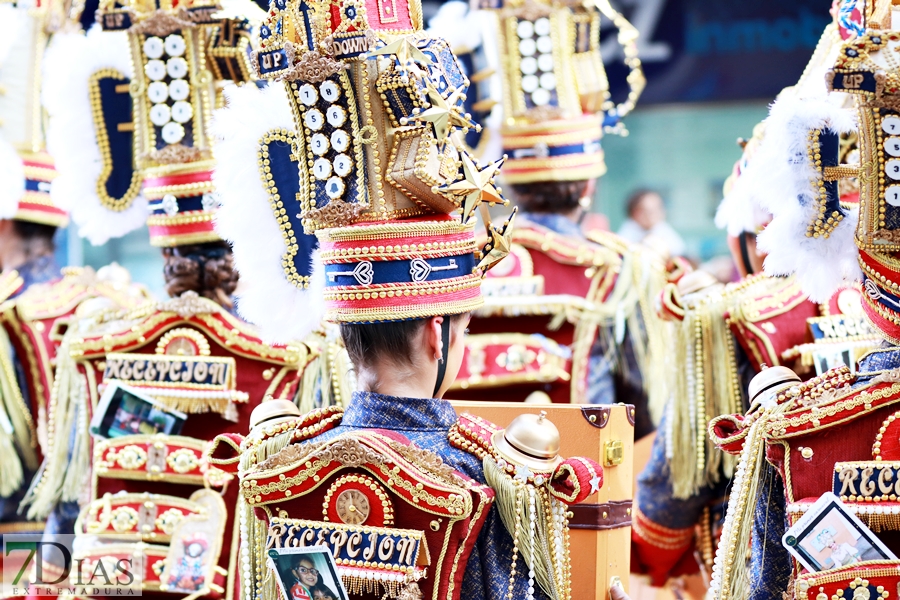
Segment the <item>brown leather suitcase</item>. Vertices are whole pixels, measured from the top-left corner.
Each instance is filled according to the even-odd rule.
[[[604,600],[608,598],[608,588],[612,577],[619,577],[627,590],[630,566],[631,513],[634,483],[633,460],[634,407],[620,404],[609,406],[587,405],[539,404],[452,401],[457,413],[471,413],[505,428],[518,414],[543,410],[560,431],[561,437],[560,455],[564,457],[584,456],[594,459],[604,467],[604,482],[599,492],[573,508],[570,520],[571,539],[572,595],[580,600]]]

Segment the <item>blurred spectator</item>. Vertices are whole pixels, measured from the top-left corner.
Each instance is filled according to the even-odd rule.
[[[631,194],[626,204],[628,218],[619,229],[618,234],[623,238],[633,243],[641,243],[659,250],[665,250],[669,256],[680,256],[684,254],[685,248],[684,240],[666,221],[666,212],[662,197],[658,192],[648,189],[638,189]]]

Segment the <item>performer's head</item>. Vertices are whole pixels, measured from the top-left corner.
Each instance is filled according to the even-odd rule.
[[[165,261],[164,274],[166,289],[171,297],[177,297],[188,291],[194,291],[199,295],[215,301],[226,308],[233,307],[231,297],[237,287],[238,273],[234,268],[231,248],[223,241],[165,247],[162,250]]]
[[[584,212],[590,209],[594,193],[596,189],[596,179],[578,180],[543,181],[513,184],[509,186],[512,190],[515,203],[520,209],[528,213],[557,214],[567,217],[575,221],[579,220]]]
[[[666,213],[663,199],[659,193],[651,189],[642,188],[635,191],[629,196],[626,206],[627,212],[627,216],[634,221],[644,230],[650,230],[657,225],[666,220]]]
[[[381,323],[341,323],[341,332],[346,348],[355,368],[359,388],[364,391],[378,392],[388,385],[403,382],[407,390],[406,395],[413,397],[442,397],[456,377],[461,366],[464,352],[464,334],[469,321],[469,313],[448,316],[434,316],[422,319]],[[432,391],[438,378],[439,366],[446,360],[446,371],[436,393]],[[442,333],[445,321],[449,321],[449,341],[445,349]]]
[[[55,250],[54,237],[57,230],[56,226],[19,219],[0,219],[0,267],[4,270],[15,269],[30,261],[45,255],[52,255]]]

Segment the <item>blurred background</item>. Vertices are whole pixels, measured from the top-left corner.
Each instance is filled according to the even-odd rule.
[[[736,139],[750,136],[754,125],[765,117],[768,104],[782,88],[797,81],[829,19],[829,0],[627,0],[612,0],[640,32],[639,49],[648,83],[635,111],[625,119],[628,136],[608,136],[603,140],[608,172],[600,181],[592,209],[606,216],[611,230],[617,231],[627,217],[624,204],[636,188],[652,188],[660,193],[666,205],[668,223],[684,238],[687,256],[696,262],[709,262],[728,255],[724,234],[716,229],[713,220],[724,182],[741,153]],[[101,266],[115,260],[128,268],[135,280],[147,283],[158,297],[165,297],[162,282],[162,260],[159,251],[148,246],[146,228],[95,249],[72,232],[60,231],[59,247],[63,264]],[[614,98],[621,101],[627,94],[626,73],[610,22],[605,27],[604,57]],[[423,0],[426,20],[438,10],[440,1]]]

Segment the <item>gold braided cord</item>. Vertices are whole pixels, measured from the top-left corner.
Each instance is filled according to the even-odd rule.
[[[539,586],[552,600],[561,600],[565,598],[566,581],[557,581],[558,566],[554,560],[551,549],[554,539],[553,525],[544,509],[544,503],[551,501],[546,494],[539,494],[533,487],[516,481],[496,464],[489,455],[483,461],[485,480],[496,493],[495,500],[502,521],[507,530],[514,535],[514,541],[526,565],[533,570]],[[535,506],[533,514],[529,501],[529,493],[534,495]],[[535,530],[530,529],[533,522]]]
[[[83,475],[91,470],[90,432],[88,427],[89,401],[85,380],[79,372],[77,365],[70,352],[71,341],[76,335],[78,327],[70,327],[63,339],[57,353],[57,366],[50,399],[48,428],[50,444],[38,482],[29,492],[22,502],[23,506],[28,506],[27,516],[31,519],[45,519],[59,501],[78,501],[86,481]]]
[[[629,85],[629,93],[627,99],[614,107],[615,113],[621,119],[633,110],[646,85],[646,79],[643,73],[641,61],[638,55],[637,40],[639,32],[625,17],[613,8],[609,0],[593,0],[594,4],[603,15],[610,19],[618,30],[617,39],[623,50],[625,57],[624,61],[629,70],[627,81]],[[610,106],[603,107],[608,110],[614,108]]]
[[[750,543],[754,520],[753,516],[765,464],[765,434],[768,424],[780,416],[790,403],[786,403],[764,410],[750,428],[738,461],[722,533],[715,558],[708,596],[712,600],[742,600],[750,596],[750,573],[745,554]]]
[[[21,393],[12,360],[12,345],[4,328],[0,327],[0,401],[0,417],[9,427],[0,427],[0,454],[3,458],[0,462],[0,497],[8,497],[18,489],[24,481],[23,463],[31,470],[37,469],[37,457],[35,449],[36,437],[33,422],[28,408]]]
[[[665,380],[671,402],[666,434],[670,444],[667,453],[674,498],[688,498],[704,485],[717,483],[722,476],[730,478],[734,465],[734,458],[719,451],[707,434],[707,423],[715,416],[742,412],[744,393],[737,368],[735,341],[726,314],[733,320],[741,320],[741,305],[745,298],[763,296],[774,286],[782,286],[784,281],[763,277],[752,277],[694,298],[686,297],[684,319],[674,325],[674,355],[670,349],[664,369]]]

